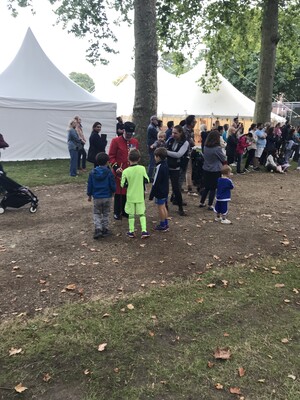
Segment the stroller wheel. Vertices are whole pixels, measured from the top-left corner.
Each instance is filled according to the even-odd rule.
[[[29,210],[31,214],[32,213],[35,213],[37,211],[37,207],[35,206],[31,206]]]
[[[1,207],[0,208],[0,214],[3,214],[5,211],[5,209]]]

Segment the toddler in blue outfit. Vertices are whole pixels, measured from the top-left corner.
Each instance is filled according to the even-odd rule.
[[[215,221],[224,224],[231,224],[231,221],[227,219],[228,209],[228,203],[231,199],[231,191],[234,187],[232,180],[229,177],[232,171],[229,165],[224,165],[221,170],[222,176],[218,179],[216,199],[216,203],[214,209],[217,215],[216,216]]]

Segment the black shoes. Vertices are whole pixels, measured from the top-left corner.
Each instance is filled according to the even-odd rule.
[[[99,238],[103,237],[102,231],[99,229],[95,229],[95,230],[93,238],[95,239],[99,239]]]

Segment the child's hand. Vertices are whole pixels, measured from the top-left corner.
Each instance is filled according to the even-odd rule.
[[[121,167],[116,170],[116,174],[120,176],[122,174],[123,170]]]
[[[89,196],[88,199],[89,202],[91,202],[91,196]]]

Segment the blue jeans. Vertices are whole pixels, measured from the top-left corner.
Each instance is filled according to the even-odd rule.
[[[78,155],[78,151],[76,150],[70,150],[69,148],[70,158],[70,176],[75,176],[77,175],[77,171]]]
[[[148,176],[151,182],[153,181],[154,175],[155,163],[154,152],[153,150],[149,150],[149,159],[150,157],[148,168]]]

